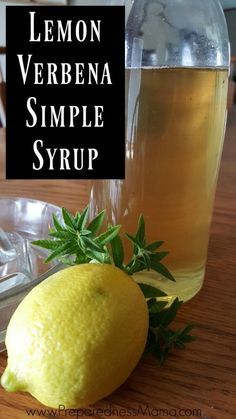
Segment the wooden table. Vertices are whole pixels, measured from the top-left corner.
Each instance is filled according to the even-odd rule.
[[[215,419],[232,419],[236,417],[236,284],[236,133],[236,111],[234,110],[229,119],[213,221],[205,283],[202,291],[191,301],[184,306],[177,322],[180,326],[186,320],[198,324],[194,334],[199,338],[186,350],[178,350],[169,359],[164,367],[159,367],[155,359],[148,357],[144,358],[131,376],[121,388],[108,398],[95,406],[102,408],[144,408],[148,404],[150,409],[158,409],[152,411],[153,416],[157,415],[159,408],[159,418],[171,417],[198,417]],[[22,196],[42,199],[59,205],[63,205],[74,211],[83,207],[86,201],[86,183],[78,181],[12,181],[0,180],[0,196]],[[43,409],[41,405],[29,395],[17,393],[13,394],[8,394],[0,388],[0,419],[22,419],[28,417],[25,409]],[[0,355],[0,375],[6,364],[6,352]],[[4,142],[5,132],[1,131],[0,143],[2,156],[4,153]],[[128,413],[121,412],[119,416],[128,417]],[[1,175],[3,178],[3,169],[1,165]],[[114,411],[113,417],[119,417]],[[139,412],[138,417],[144,416]],[[187,409],[184,416],[184,410],[179,409]],[[160,409],[168,409],[168,412]]]

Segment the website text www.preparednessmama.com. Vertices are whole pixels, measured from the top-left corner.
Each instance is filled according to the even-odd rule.
[[[26,411],[27,416],[44,417],[72,417],[76,418],[83,417],[125,417],[157,417],[161,418],[166,417],[201,417],[202,413],[200,409],[189,409],[191,408],[174,409],[154,408],[148,405],[140,405],[136,408],[126,408],[116,407],[100,408],[66,409],[64,405],[59,405],[58,409],[35,409],[27,408]]]

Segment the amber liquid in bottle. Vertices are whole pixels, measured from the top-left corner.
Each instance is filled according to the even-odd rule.
[[[169,254],[163,261],[177,280],[175,284],[165,279],[153,271],[137,274],[135,279],[155,284],[173,297],[178,297],[186,301],[198,292],[203,283],[208,246],[210,225],[225,128],[228,81],[228,71],[224,69],[178,68],[144,68],[127,70],[126,173],[126,180],[94,181],[91,193],[94,213],[106,207],[109,220],[113,223],[121,223],[124,230],[132,234],[136,229],[138,217],[142,213],[145,217],[148,241],[164,240],[163,250],[169,250]]]

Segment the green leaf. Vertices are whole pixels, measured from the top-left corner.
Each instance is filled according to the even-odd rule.
[[[181,335],[186,335],[190,332],[192,331],[192,330],[195,326],[196,325],[191,323],[189,324],[185,327],[185,328],[181,330]]]
[[[69,240],[76,238],[76,233],[75,231],[72,233],[68,231],[64,230],[65,231],[56,231],[49,233],[49,236],[60,239]],[[73,236],[74,234],[74,238]]]
[[[88,248],[86,251],[86,256],[90,258],[90,261],[94,261],[94,260],[102,264],[106,263],[110,263],[112,262],[108,262],[108,259],[107,254],[93,251],[90,251]]]
[[[122,268],[123,263],[124,259],[124,249],[122,241],[119,235],[118,235],[110,242],[111,246],[113,261],[116,267]]]
[[[155,347],[152,352],[158,359],[160,364],[160,366],[162,366],[167,358],[169,354],[170,350],[170,348],[160,344],[161,343],[157,343]]]
[[[175,299],[171,306],[164,310],[159,313],[153,313],[149,318],[149,322],[151,327],[155,328],[162,327],[167,328],[170,323],[174,320],[182,304],[182,300],[180,302],[178,298],[176,299]]]
[[[164,241],[158,241],[154,242],[150,244],[145,247],[145,250],[151,251],[155,251],[156,250],[164,244]]]
[[[150,257],[147,253],[143,252],[142,255],[141,255],[146,269],[149,270],[150,270],[151,266],[151,261]]]
[[[84,255],[77,255],[76,259],[75,260],[75,264],[79,264],[78,265],[80,264],[89,263],[91,259],[91,258],[83,254]]]
[[[121,227],[122,226],[118,225],[111,228],[107,231],[103,233],[99,236],[96,238],[96,242],[100,244],[100,245],[104,245],[110,242],[118,235]]]
[[[75,218],[76,226],[77,226],[81,215],[79,211],[77,211],[74,218]]]
[[[72,255],[76,251],[77,247],[74,243],[73,245],[70,243],[66,243],[64,244],[56,249],[56,250],[52,252],[50,256],[45,260],[45,263],[48,263],[54,259],[60,257],[68,255]]]
[[[145,224],[143,215],[140,215],[138,222],[138,226],[137,231],[135,237],[141,247],[145,245]]]
[[[178,331],[178,337],[179,341],[183,344],[192,342],[196,340],[196,337],[189,334],[195,326],[194,324],[190,324],[183,328],[182,330]]]
[[[63,231],[63,228],[58,219],[56,215],[54,214],[52,214],[53,220],[54,225],[56,230],[59,231]]]
[[[165,342],[165,344],[171,346],[177,337],[178,336],[178,332],[175,332],[170,329],[166,328],[161,325],[160,329],[159,330],[159,338],[161,337]]]
[[[74,230],[76,226],[76,222],[74,217],[72,215],[67,209],[63,207],[62,210],[63,219],[66,225],[73,229]]]
[[[175,278],[173,276],[169,271],[162,263],[154,261],[151,261],[151,268],[162,275],[163,276],[168,279],[174,282],[175,282]]]
[[[80,233],[81,236],[86,236],[91,235],[91,231],[86,229],[83,229]]]
[[[183,335],[185,336],[181,336],[181,341],[183,344],[188,343],[190,343],[196,340],[196,337],[195,336],[187,335]]]
[[[163,317],[161,321],[161,326],[166,327],[174,320],[179,310],[183,303],[183,302],[176,298],[172,304],[167,310],[163,312]]]
[[[105,253],[105,251],[101,245],[99,245],[93,240],[85,236],[82,240],[86,248],[93,252],[93,251],[101,253]]]
[[[74,266],[75,264],[75,259],[72,259],[72,257],[59,257],[58,260],[66,266]]]
[[[138,250],[140,247],[140,245],[138,239],[127,233],[124,234],[128,237],[127,238],[135,245]]]
[[[42,248],[50,250],[54,250],[59,247],[62,243],[60,240],[35,240],[37,241],[33,241],[30,243],[36,246],[42,247]]]
[[[150,255],[150,258],[153,264],[160,262],[160,261],[166,257],[169,253],[170,252],[164,251],[162,252],[158,252]]]
[[[76,227],[79,231],[84,229],[85,226],[87,222],[89,213],[89,206],[87,206],[80,215],[80,217],[78,223],[77,222]]]
[[[98,214],[90,223],[87,227],[87,229],[91,231],[93,234],[94,235],[100,230],[104,221],[105,214],[105,210],[104,210]]]
[[[147,302],[149,311],[150,314],[155,314],[161,312],[168,304],[168,302],[166,301],[158,301],[154,298],[152,298]]]
[[[163,297],[167,296],[167,294],[161,290],[157,288],[147,284],[142,283],[138,283],[138,284],[141,289],[143,293],[145,298],[154,298]]]
[[[128,275],[132,275],[137,272],[140,272],[146,269],[145,265],[139,259],[135,259],[130,262],[125,266],[126,265],[123,265],[123,269]]]

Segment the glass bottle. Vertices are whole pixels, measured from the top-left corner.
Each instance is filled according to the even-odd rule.
[[[224,136],[225,131],[229,60],[229,46],[227,28],[220,2],[216,0],[137,0],[127,3],[127,8],[131,8],[126,27],[126,180],[93,181],[90,192],[92,215],[106,207],[109,222],[123,225],[124,231],[134,234],[140,212],[145,216],[148,241],[164,240],[163,250],[170,251],[164,262],[177,280],[175,284],[153,271],[145,271],[135,276],[137,280],[155,285],[167,292],[172,297],[178,297],[185,301],[193,297],[201,288],[204,277],[211,219]]]

